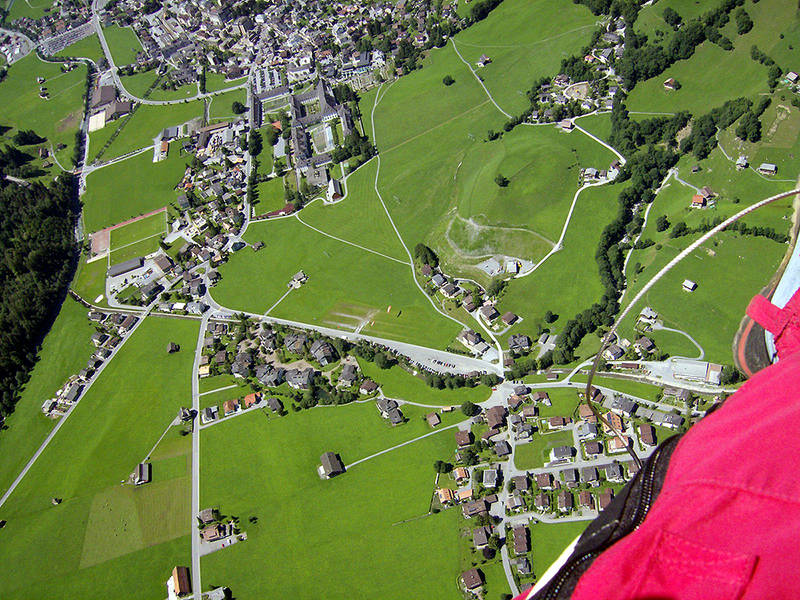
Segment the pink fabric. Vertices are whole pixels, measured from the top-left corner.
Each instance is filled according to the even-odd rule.
[[[700,421],[682,438],[672,456],[662,490],[641,527],[612,546],[597,558],[579,582],[571,598],[580,600],[619,599],[743,600],[792,598],[800,596],[800,478],[797,467],[800,460],[800,401],[800,314],[800,292],[780,311],[761,298],[754,300],[747,312],[775,333],[780,362],[756,374],[718,410]]]

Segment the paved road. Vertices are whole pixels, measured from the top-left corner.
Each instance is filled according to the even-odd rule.
[[[123,338],[116,348],[112,350],[112,354],[102,363],[93,376],[86,384],[80,397],[67,411],[58,421],[55,426],[51,431],[11,485],[0,498],[0,508],[4,504],[61,428],[75,409],[86,395],[94,383],[100,376],[103,371],[142,323],[152,309],[152,305],[140,318],[139,320]]]
[[[461,423],[459,423],[438,429],[435,430],[423,435],[401,443],[368,456],[357,460],[351,463],[346,465],[346,469],[349,470],[359,464],[407,445],[450,429],[458,428],[462,424],[468,421],[467,419]]]
[[[200,400],[198,370],[203,347],[204,338],[210,316],[208,312],[201,320],[192,373],[192,409],[194,413],[194,420],[192,434],[192,484],[191,513],[189,521],[192,543],[192,588],[197,599],[201,599],[200,550],[200,533],[197,527],[196,516],[200,511],[199,497],[200,483]]]
[[[474,70],[471,64],[465,60],[458,49],[455,38],[451,38],[452,44],[455,52],[459,58],[467,67],[484,90],[489,99],[492,103],[506,118],[510,119],[513,117],[500,107],[486,87],[484,83]]]

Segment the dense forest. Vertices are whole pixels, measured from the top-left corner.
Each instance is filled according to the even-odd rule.
[[[0,150],[0,228],[0,287],[3,291],[0,301],[0,416],[12,413],[22,387],[27,381],[40,344],[55,318],[73,274],[78,250],[73,231],[80,211],[72,175],[62,174],[48,185],[7,180],[5,176],[17,174],[25,170],[26,154],[11,146]]]

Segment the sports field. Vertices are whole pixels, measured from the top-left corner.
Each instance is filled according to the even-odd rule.
[[[136,57],[138,53],[142,51],[142,47],[135,33],[131,28],[113,25],[102,29],[116,66],[128,65],[136,62]]]
[[[83,99],[86,83],[86,68],[83,64],[64,74],[60,64],[42,62],[34,53],[10,66],[6,77],[0,84],[0,104],[3,108],[0,120],[2,125],[34,130],[37,134],[47,139],[54,149],[60,143],[66,144],[66,148],[56,153],[64,167],[70,167],[75,136],[81,121],[83,109]],[[40,76],[46,79],[44,86],[49,90],[49,100],[39,99],[39,85],[36,79]]]
[[[198,328],[195,322],[150,317],[134,334],[97,381],[2,509],[7,539],[0,549],[0,558],[7,564],[16,557],[25,556],[25,561],[16,561],[16,577],[0,579],[0,594],[4,598],[111,596],[148,599],[163,594],[163,584],[174,564],[186,564],[189,559],[189,478],[172,465],[166,468],[173,475],[140,488],[121,484],[150,450],[183,404],[190,398],[190,375],[193,356],[189,349],[169,356],[165,351],[166,343],[173,340],[186,349],[194,347]],[[62,498],[61,505],[51,506],[51,497]],[[147,418],[137,418],[145,410]]]
[[[309,583],[306,569],[313,569],[315,580],[324,581],[327,598],[363,597],[396,598],[460,598],[455,581],[459,573],[458,526],[462,518],[457,509],[426,517],[433,488],[433,461],[450,456],[453,442],[451,430],[440,433],[353,467],[341,477],[320,481],[316,469],[321,453],[331,450],[339,453],[346,464],[425,432],[426,424],[416,420],[396,428],[387,427],[372,404],[313,409],[270,421],[257,414],[243,416],[204,430],[201,448],[201,505],[217,505],[226,514],[238,515],[249,540],[202,558],[204,582],[224,581],[240,599],[261,598],[265,588],[277,597],[316,598],[318,589]],[[238,440],[238,452],[247,459],[230,461],[229,457],[230,439]],[[253,563],[271,565],[269,569],[251,569]],[[426,560],[419,561],[418,553],[424,550]],[[313,544],[313,553],[307,554],[309,543]]]
[[[136,242],[155,237],[166,232],[166,212],[160,212],[135,221],[126,225],[116,228],[111,231],[111,251]]]
[[[175,200],[177,195],[174,189],[181,179],[189,159],[179,153],[175,147],[166,159],[157,163],[152,163],[152,152],[145,152],[137,156],[93,172],[87,177],[87,190],[82,199],[84,206],[83,216],[86,230],[92,232],[167,205]]]

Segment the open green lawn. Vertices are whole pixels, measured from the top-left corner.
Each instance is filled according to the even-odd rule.
[[[106,150],[102,157],[103,162],[132,151],[152,145],[154,139],[167,127],[180,125],[195,118],[201,117],[203,112],[202,103],[196,101],[165,106],[153,105],[140,105],[136,112],[131,116],[117,137]],[[96,157],[114,132],[129,117],[125,117],[109,123],[103,128],[90,134],[90,157]],[[149,158],[152,162],[152,153]]]
[[[630,395],[650,400],[657,401],[661,388],[657,386],[632,380],[609,377],[595,376],[593,379],[593,385],[606,387]],[[570,380],[576,382],[585,383],[587,379],[585,376],[578,374]]]
[[[550,461],[550,450],[559,446],[573,446],[573,437],[571,431],[556,431],[558,432],[543,434],[537,434],[533,437],[532,441],[526,444],[521,444],[516,446],[514,457],[514,462],[518,469],[530,469],[542,467],[546,463]]]
[[[70,45],[54,55],[58,57],[78,57],[87,58],[93,61],[97,64],[105,57],[96,34],[92,34]]]
[[[83,99],[86,82],[86,67],[81,65],[66,73],[62,72],[61,64],[41,62],[34,53],[10,66],[6,77],[0,84],[0,104],[3,108],[0,118],[1,125],[24,129],[32,129],[41,136],[47,138],[48,144],[52,144],[54,150],[59,143],[66,144],[66,148],[56,153],[63,166],[69,168],[72,164],[72,155],[76,133],[80,125],[83,112]],[[40,75],[46,79],[44,86],[48,89],[50,96],[47,100],[40,99],[37,79]],[[5,135],[13,135],[13,130]]]
[[[119,247],[111,249],[110,264],[112,265],[121,263],[134,258],[146,256],[157,251],[159,247],[159,237],[151,237]]]
[[[567,2],[554,2],[550,0],[506,0],[484,20],[466,30],[455,38],[463,58],[471,64],[501,107],[510,114],[518,114],[530,106],[527,93],[536,79],[557,73],[562,59],[574,54],[589,42],[597,19],[585,6]],[[478,68],[476,64],[483,53],[493,60],[487,67]],[[459,84],[459,75],[454,73],[455,85]],[[473,77],[470,73],[463,73],[460,78]]]
[[[533,522],[530,528],[531,546],[533,551],[532,568],[533,572],[537,577],[541,577],[550,565],[554,562],[573,540],[585,530],[590,521],[582,521],[553,524]]]
[[[257,184],[257,203],[254,204],[256,214],[265,214],[282,208],[286,203],[283,179],[279,177]]]
[[[176,199],[175,187],[181,180],[186,164],[189,160],[188,156],[182,156],[175,147],[166,159],[157,163],[152,163],[152,152],[145,152],[135,157],[95,171],[87,179],[87,189],[82,199],[84,206],[83,218],[87,231],[92,232],[133,217],[167,205]]]
[[[247,77],[227,81],[223,74],[212,72],[206,72],[206,88],[207,92],[211,92],[232,87],[237,85],[241,85],[247,81]]]
[[[455,581],[459,573],[458,527],[462,517],[457,509],[395,525],[401,521],[427,513],[433,488],[433,460],[452,454],[452,435],[445,431],[356,466],[342,476],[328,481],[319,479],[316,470],[321,453],[331,450],[340,453],[346,464],[412,437],[409,424],[394,428],[385,426],[372,405],[351,405],[300,412],[281,419],[266,420],[259,414],[246,415],[202,431],[201,464],[205,476],[201,480],[201,505],[217,505],[223,513],[238,515],[249,540],[203,558],[204,582],[224,581],[239,599],[261,598],[265,588],[277,597],[317,598],[317,589],[308,585],[306,561],[294,559],[305,555],[310,543],[313,547],[313,569],[328,598],[364,597],[395,598],[460,598]],[[236,456],[245,458],[231,458],[231,440],[236,439]],[[252,569],[253,563],[270,565],[270,569]],[[247,521],[252,515],[259,519],[254,525]],[[425,561],[418,559],[424,548]]]
[[[104,258],[88,263],[82,259],[79,265],[71,286],[74,291],[86,301],[98,304],[105,305],[104,301],[97,301],[97,299],[105,294],[105,281],[107,270],[107,260]]]
[[[148,97],[151,100],[175,100],[191,98],[195,97],[198,93],[197,83],[189,83],[174,89],[164,89],[160,85],[169,81],[168,76],[164,76],[161,83],[154,88]],[[144,97],[144,95],[151,86],[157,77],[157,70],[153,69],[132,75],[122,77],[121,79],[124,86],[130,93],[138,97]]]
[[[359,359],[359,367],[363,374],[380,384],[384,394],[389,397],[423,404],[438,405],[459,405],[468,401],[475,403],[481,402],[487,399],[490,393],[489,389],[484,386],[479,386],[474,388],[446,389],[439,390],[426,385],[423,380],[409,373],[398,366],[385,370],[378,368],[375,364]]]
[[[157,78],[157,69],[152,69],[150,70],[120,77],[122,84],[128,92],[138,97],[143,97],[146,92]]]
[[[5,598],[109,596],[147,599],[163,593],[164,581],[174,565],[189,563],[189,477],[174,470],[175,478],[164,479],[140,488],[120,484],[143,459],[180,408],[189,402],[192,353],[189,349],[169,356],[164,349],[170,340],[186,349],[195,347],[197,322],[150,317],[136,332],[97,381],[2,509],[2,518],[7,520],[0,557],[6,564],[15,557],[26,556],[26,561],[16,561],[16,577],[0,580],[0,595]],[[64,499],[59,506],[51,506],[50,498],[55,496]]]
[[[363,333],[445,348],[459,331],[460,326],[446,320],[433,310],[427,299],[412,283],[410,267],[319,234],[292,218],[251,224],[245,237],[250,243],[263,239],[267,246],[259,252],[245,251],[239,253],[220,269],[222,280],[213,290],[214,299],[224,306],[262,314],[286,293],[288,280],[301,268],[309,277],[309,281],[297,290],[292,290],[269,315],[351,331],[364,322]]]
[[[751,59],[750,54],[751,46],[756,45],[769,56],[775,47],[785,62],[782,66],[785,70],[790,70],[800,57],[800,48],[788,51],[791,41],[781,41],[778,34],[790,34],[797,30],[797,4],[778,0],[763,0],[757,4],[747,3],[746,10],[756,25],[750,32],[741,36],[736,34],[735,18],[721,31],[734,43],[734,50],[729,52],[708,41],[700,45],[691,58],[677,62],[663,73],[647,81],[638,83],[629,96],[628,108],[632,110],[649,111],[669,111],[688,110],[697,115],[702,114],[732,98],[743,96],[754,98],[759,94],[767,91],[767,68]],[[675,78],[682,86],[680,90],[668,91],[663,88],[663,81],[670,77]],[[661,2],[650,8],[659,16],[663,10]],[[685,19],[692,15],[687,12]]]
[[[209,117],[210,121],[232,121],[240,117],[233,112],[232,107],[232,103],[236,101],[240,102],[244,105],[246,105],[247,90],[243,88],[213,96],[211,100],[211,105],[209,111]]]
[[[112,250],[120,247],[165,233],[166,227],[166,213],[158,213],[124,226],[111,230],[111,244]]]
[[[142,51],[142,47],[135,33],[131,28],[113,25],[102,29],[115,64],[119,66],[135,63],[137,54]]]
[[[10,22],[23,17],[27,17],[33,19],[37,19],[45,15],[48,10],[53,8],[54,2],[47,0],[15,0],[10,0],[4,4],[8,11],[7,21]],[[56,8],[56,15],[58,11]]]
[[[41,406],[46,399],[53,397],[56,391],[69,377],[82,369],[94,349],[90,341],[94,329],[87,317],[87,310],[71,297],[67,297],[39,353],[39,359],[13,413],[5,419],[4,427],[0,434],[0,455],[4,456],[0,464],[0,490],[5,491],[55,423],[42,414]]]

